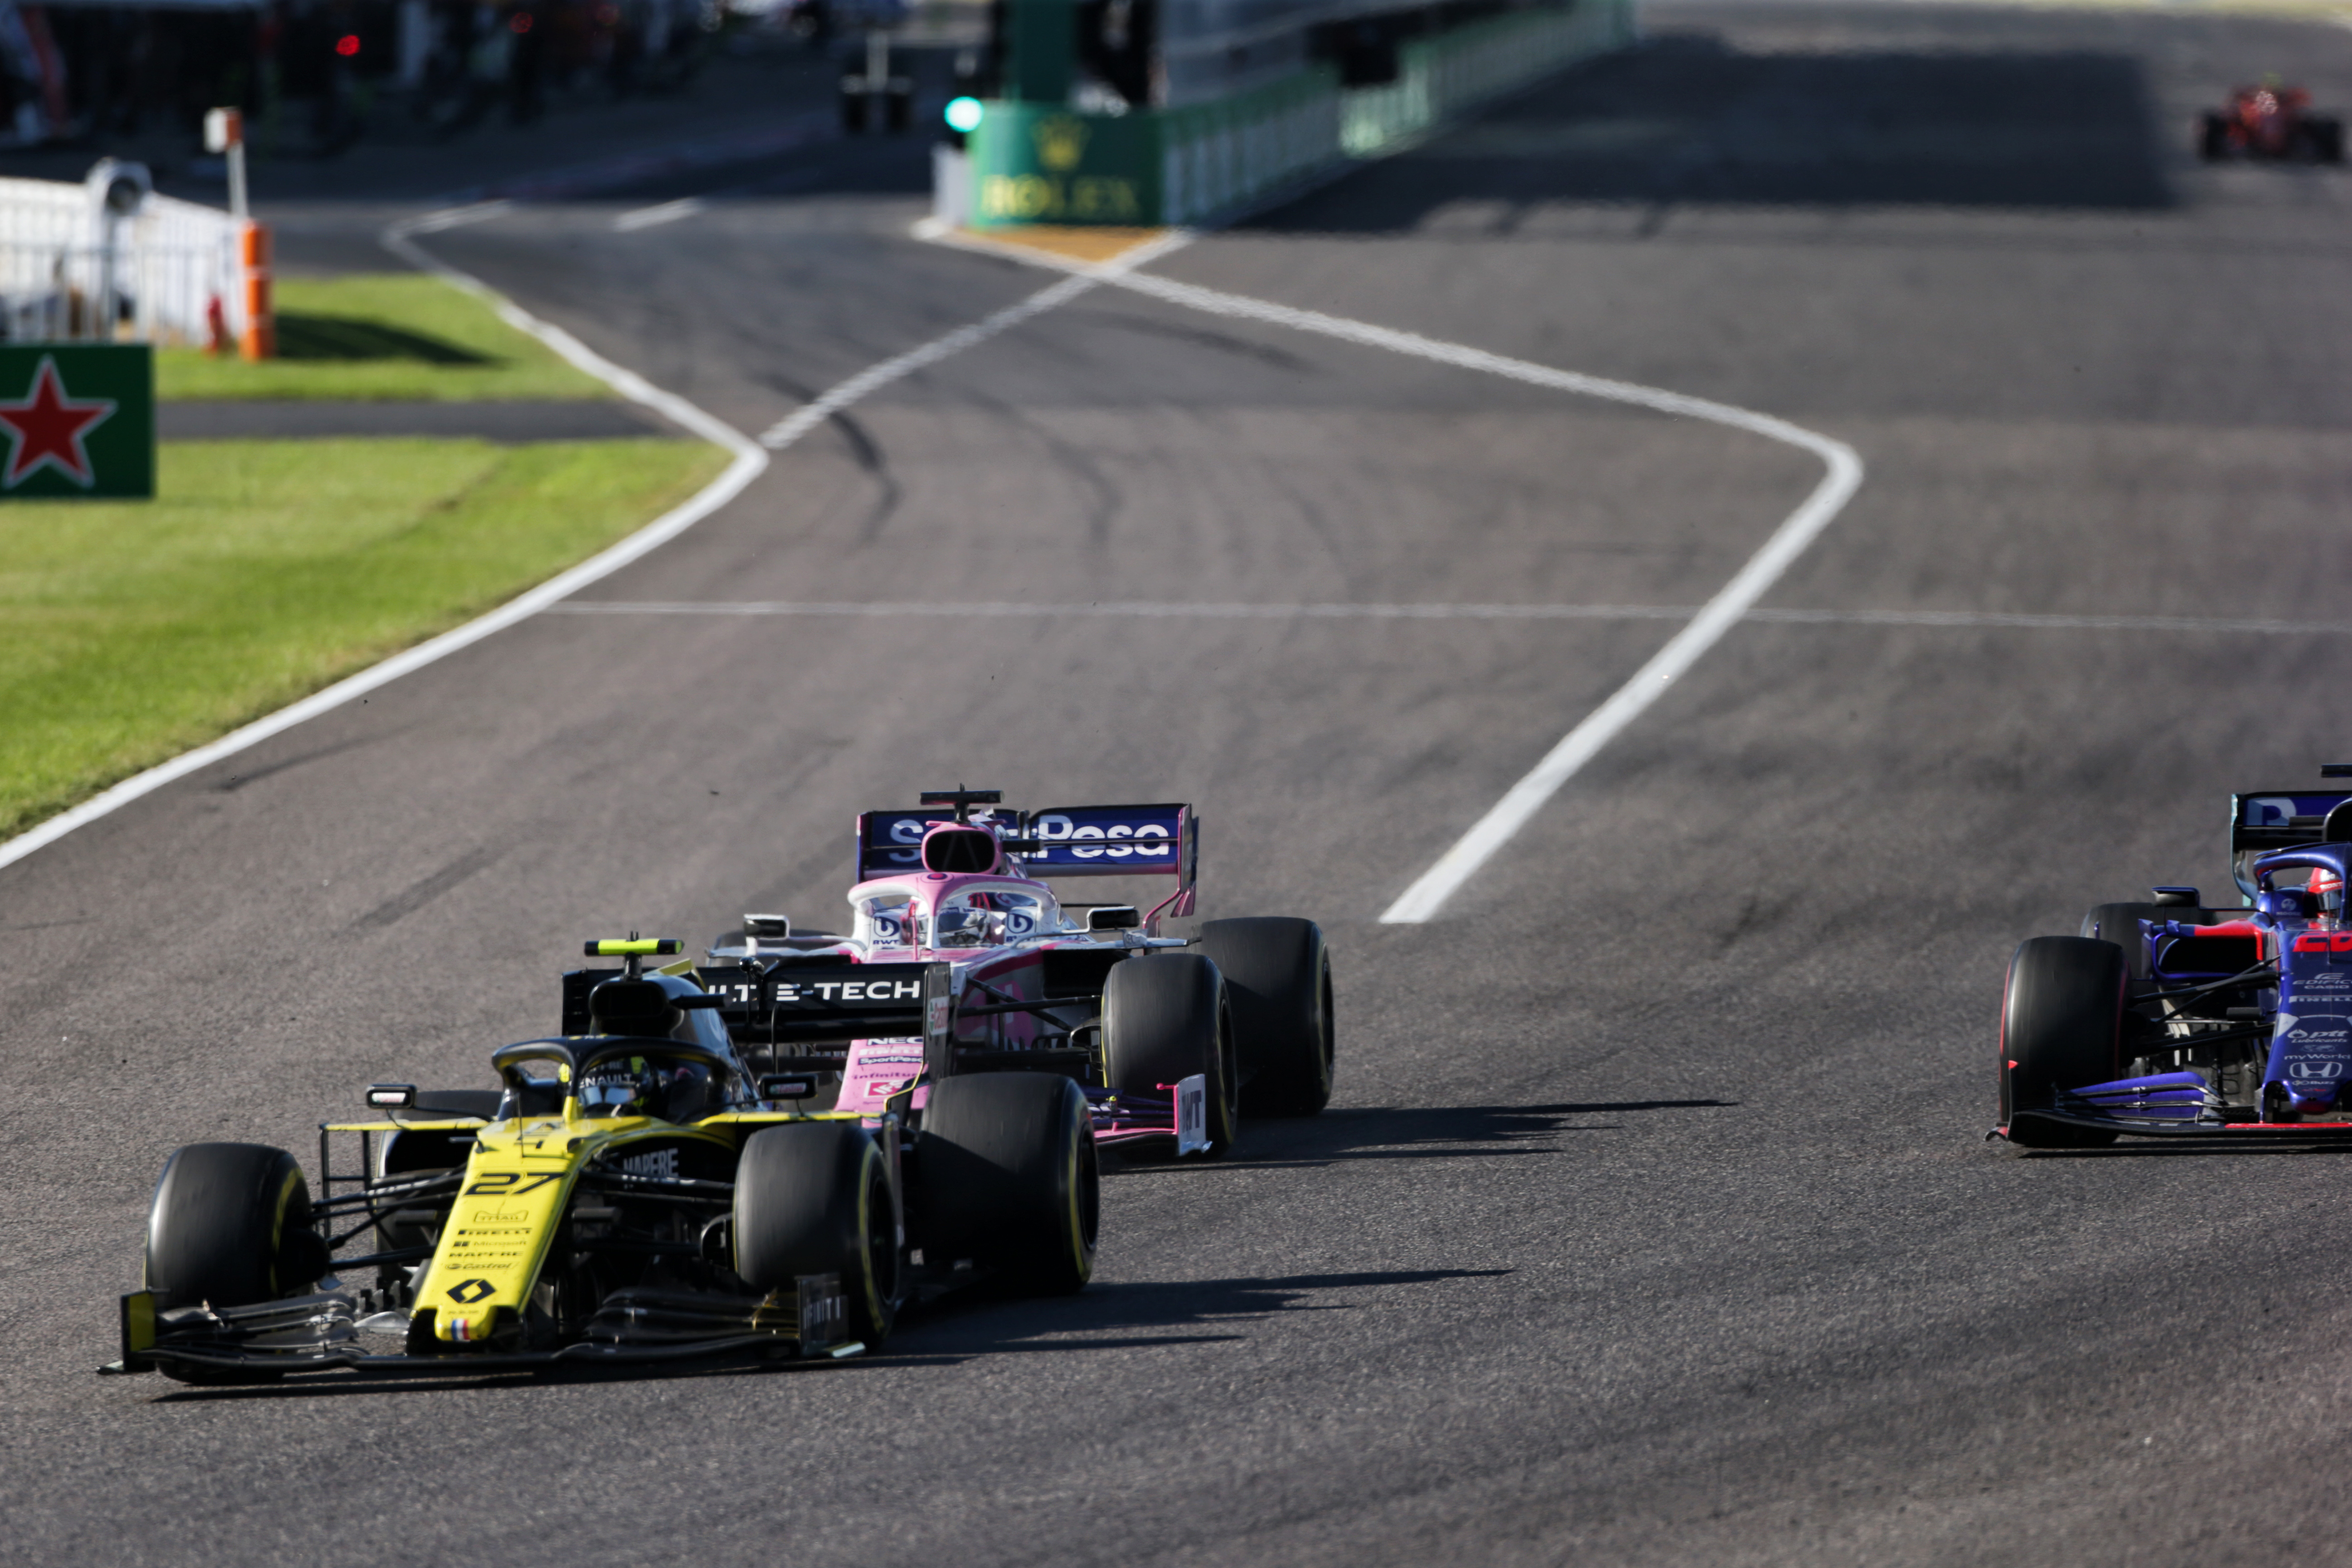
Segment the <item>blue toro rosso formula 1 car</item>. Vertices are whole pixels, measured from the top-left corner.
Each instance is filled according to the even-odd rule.
[[[2079,936],[2032,937],[2019,947],[2009,967],[1999,1042],[2000,1135],[2025,1148],[2084,1148],[2109,1143],[2125,1134],[2179,1137],[2352,1136],[2352,922],[2347,922],[2343,890],[2352,868],[2352,794],[2341,790],[2246,793],[2232,796],[2231,847],[2242,908],[2208,910],[2194,887],[2157,887],[2152,902],[2101,904],[2086,915]],[[2322,777],[2352,780],[2352,765],[2329,765]]]

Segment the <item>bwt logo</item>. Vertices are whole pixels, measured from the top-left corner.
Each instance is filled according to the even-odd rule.
[[[2340,1061],[2325,1060],[2319,1061],[2298,1060],[2289,1064],[2289,1075],[2297,1080],[2336,1080],[2343,1079],[2347,1065]]]

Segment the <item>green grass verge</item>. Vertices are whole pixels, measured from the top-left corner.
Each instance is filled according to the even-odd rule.
[[[0,837],[15,834],[117,782],[488,609],[638,527],[704,485],[728,459],[709,445],[656,439],[496,446],[470,440],[166,443],[161,450],[160,499],[142,503],[11,502],[1,519],[9,546],[0,556]]]
[[[279,358],[257,363],[207,355],[196,349],[163,349],[156,355],[157,396],[164,400],[297,399],[467,401],[492,399],[589,399],[613,396],[610,388],[570,365],[534,338],[504,323],[483,300],[424,273],[372,275],[278,280],[276,292]]]

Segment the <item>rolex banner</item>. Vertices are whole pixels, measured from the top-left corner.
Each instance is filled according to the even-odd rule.
[[[152,353],[148,344],[58,344],[0,345],[0,442],[5,443],[5,465],[0,465],[0,500],[75,498],[152,498],[155,485],[155,440]]]

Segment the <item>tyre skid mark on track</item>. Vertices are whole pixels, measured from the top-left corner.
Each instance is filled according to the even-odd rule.
[[[1769,415],[1661,388],[1558,369],[1415,333],[1192,285],[1133,269],[1189,240],[1181,229],[1105,268],[1072,264],[1039,251],[948,230],[929,221],[917,226],[917,237],[960,247],[1013,257],[1032,265],[1070,272],[1183,308],[1223,318],[1253,321],[1578,395],[1704,421],[1802,449],[1821,460],[1826,471],[1814,489],[1735,575],[1620,688],[1573,728],[1378,917],[1381,923],[1424,923],[1561,788],[1742,619],[1837,515],[1859,488],[1864,471],[1859,455],[1843,442]]]

